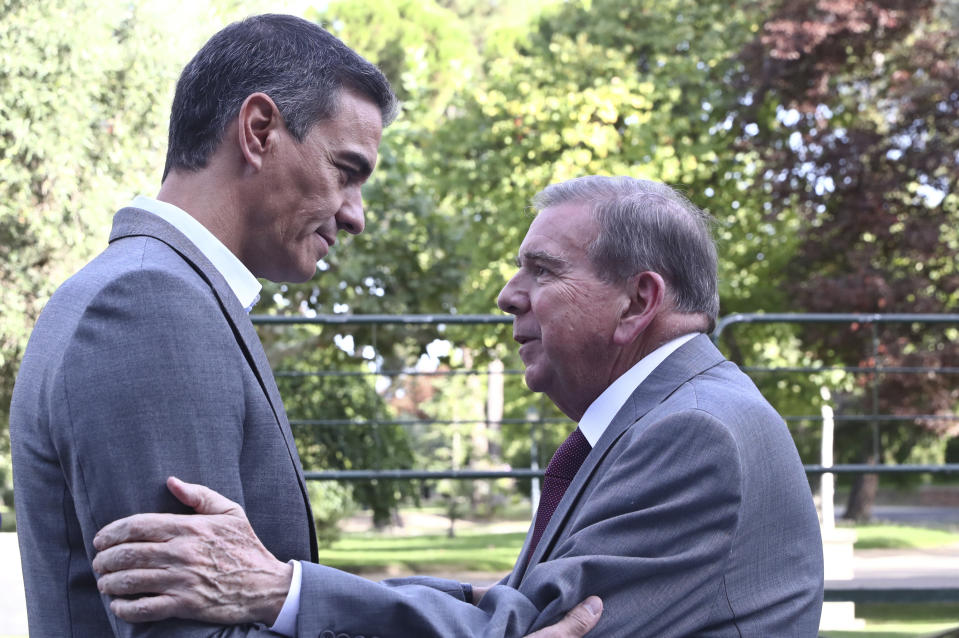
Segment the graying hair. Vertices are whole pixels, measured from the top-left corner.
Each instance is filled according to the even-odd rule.
[[[567,203],[582,203],[590,208],[599,225],[599,234],[588,248],[588,255],[599,276],[607,282],[621,282],[643,271],[657,272],[667,282],[669,298],[678,312],[705,314],[709,321],[708,333],[713,330],[719,310],[717,252],[710,230],[711,218],[682,195],[667,185],[654,181],[624,177],[584,176],[548,186],[534,197],[533,204],[537,211]]]

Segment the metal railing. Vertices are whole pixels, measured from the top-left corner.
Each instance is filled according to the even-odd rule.
[[[873,366],[740,366],[747,374],[782,373],[808,373],[837,370],[853,374],[871,374],[871,414],[835,415],[836,422],[867,422],[871,424],[875,457],[879,458],[879,423],[902,422],[917,419],[959,421],[959,414],[939,415],[929,414],[895,415],[879,413],[878,379],[881,374],[957,374],[957,367],[882,366],[877,326],[884,324],[950,324],[959,327],[959,314],[884,314],[850,313],[822,314],[771,313],[767,314],[733,314],[720,319],[711,337],[715,343],[734,326],[754,324],[797,324],[822,323],[870,326]],[[436,326],[440,330],[447,325],[491,325],[512,323],[512,317],[503,315],[349,315],[345,314],[308,317],[254,315],[251,320],[258,325],[306,325],[329,326],[365,325],[373,327],[374,347],[377,326],[392,325]],[[544,470],[539,468],[516,468],[505,470],[424,470],[402,469],[307,471],[308,480],[327,480],[348,481],[385,479],[400,480],[427,479],[482,479],[542,477]],[[803,466],[808,474],[959,474],[959,463],[897,465],[844,464],[827,467],[811,464]],[[352,370],[276,371],[277,378],[301,376],[392,377],[399,375],[422,376],[483,375],[488,373],[480,370],[421,371],[404,369],[397,370],[356,371]],[[468,424],[475,421],[427,419],[383,419],[371,418],[366,420],[291,418],[293,427],[318,426]],[[562,422],[566,419],[502,419],[499,423],[515,425],[528,424],[533,431],[539,424]],[[823,420],[820,415],[782,415],[787,422],[814,422]],[[523,370],[504,370],[501,374],[508,376],[522,375]]]

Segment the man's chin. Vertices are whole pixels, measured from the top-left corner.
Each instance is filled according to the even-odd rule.
[[[527,367],[525,373],[524,378],[527,386],[530,391],[539,393],[544,391],[545,387],[545,380],[542,376],[537,374],[534,368]]]
[[[317,262],[309,262],[297,266],[295,270],[291,270],[283,281],[286,282],[295,284],[304,283],[312,279],[318,272]]]

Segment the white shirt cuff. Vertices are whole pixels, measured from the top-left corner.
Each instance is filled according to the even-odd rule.
[[[300,598],[302,578],[301,562],[294,560],[288,561],[293,567],[293,573],[289,591],[283,606],[275,622],[269,629],[274,632],[286,636],[293,638],[296,634],[297,620],[300,604]]]

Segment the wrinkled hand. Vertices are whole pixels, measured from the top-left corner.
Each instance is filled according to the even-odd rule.
[[[567,613],[565,617],[558,623],[541,629],[527,636],[526,638],[580,638],[586,635],[599,621],[603,607],[601,599],[595,596],[590,596]]]
[[[99,591],[114,597],[109,606],[115,615],[129,622],[155,621],[173,617],[223,624],[261,622],[269,626],[273,624],[286,598],[292,577],[292,566],[276,560],[257,538],[241,507],[213,490],[170,477],[166,485],[177,499],[197,511],[196,515],[138,514],[110,523],[99,531],[93,542],[98,552],[91,566],[99,576]]]

